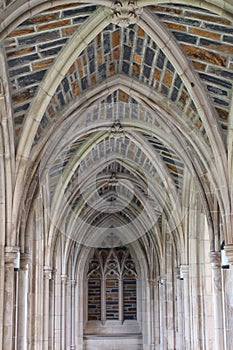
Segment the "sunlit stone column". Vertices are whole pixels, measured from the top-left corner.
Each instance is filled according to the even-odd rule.
[[[230,269],[226,270],[223,270],[224,281],[223,282],[225,291],[224,295],[225,311],[225,320],[226,350],[231,350],[233,345],[233,244],[227,244],[224,248],[225,251],[230,265]]]
[[[20,255],[20,261],[19,281],[18,304],[18,348],[19,350],[23,350],[27,349],[27,329],[28,329],[27,325],[28,303],[28,264],[30,263],[31,259],[31,255],[25,253]]]
[[[179,267],[176,271],[176,278],[177,284],[176,288],[177,308],[177,349],[184,349],[184,314],[183,295],[183,275],[182,277],[180,273],[180,269]]]
[[[159,279],[159,289],[160,309],[160,336],[161,334],[160,341],[160,349],[162,350],[166,350],[167,348],[167,338],[166,319],[166,280],[165,276],[160,276]]]
[[[222,288],[221,265],[221,260],[220,253],[218,252],[210,252],[210,260],[212,268],[212,273],[213,293],[213,297],[214,315],[215,333],[214,331],[215,337],[215,349],[218,350],[223,350],[224,348],[224,339],[223,320],[223,316],[222,293]]]
[[[151,325],[151,337],[150,346],[151,350],[154,350],[155,348],[155,303],[154,296],[155,298],[154,291],[155,293],[154,288],[155,281],[152,279],[153,280],[149,280],[150,292],[149,297],[150,295],[150,309],[151,317],[150,321]]]
[[[50,284],[49,291],[49,328],[48,345],[48,349],[51,350],[55,349],[54,344],[54,330],[55,324],[54,320],[55,316],[55,283],[56,269],[53,269],[51,275],[51,279],[49,283]]]
[[[8,350],[12,349],[13,341],[14,321],[13,323],[14,300],[14,268],[15,260],[17,259],[18,249],[17,247],[5,247],[5,273],[4,296],[4,305],[3,328],[4,333],[3,342],[3,350]]]
[[[62,349],[66,349],[66,294],[67,276],[65,275],[61,275],[61,327],[62,325],[61,334],[61,347]]]
[[[61,347],[61,278],[59,273],[56,273],[55,277],[54,286],[54,305],[55,309],[54,322],[54,350],[56,349],[60,349]]]
[[[182,265],[183,278],[184,278],[183,282],[184,282],[183,292],[184,300],[184,314],[185,332],[185,349],[190,349],[190,304],[190,298],[189,279],[189,265]]]
[[[71,344],[70,348],[71,350],[75,350],[76,349],[75,340],[75,314],[76,310],[75,303],[75,298],[76,284],[76,280],[71,280]]]
[[[49,282],[51,278],[52,269],[48,266],[44,266],[44,284],[43,303],[43,348],[44,350],[48,349],[49,337]]]

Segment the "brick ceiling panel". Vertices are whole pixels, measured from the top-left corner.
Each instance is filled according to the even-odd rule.
[[[95,10],[97,6],[75,5],[69,5],[53,8],[26,20],[7,36],[4,42],[9,70],[9,75],[12,94],[12,102],[14,110],[15,133],[17,137],[24,121],[25,115],[36,92],[40,83],[48,70],[52,65],[58,54],[65,45],[67,41],[72,35]]]
[[[54,94],[39,126],[35,141],[37,142],[43,132],[56,121],[59,117],[63,115],[62,111],[73,101],[77,100],[78,96],[85,91],[90,89],[106,79],[118,74],[122,74],[144,84],[160,94],[177,107],[188,120],[192,123],[194,127],[201,130],[203,135],[207,134],[198,115],[195,105],[179,75],[162,51],[150,37],[137,25],[132,25],[127,28],[121,28],[115,25],[110,24],[94,39],[80,55],[72,65]],[[122,98],[121,94],[117,97]]]
[[[219,123],[223,132],[227,130],[228,118],[232,96],[233,64],[233,24],[232,20],[220,16],[202,8],[181,5],[171,5],[150,6],[150,10],[165,24],[172,33],[192,63],[195,70],[199,75],[206,89],[206,91],[217,111],[219,116]]]

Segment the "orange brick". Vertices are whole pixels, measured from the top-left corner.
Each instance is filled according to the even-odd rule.
[[[72,64],[68,71],[69,76],[70,75],[74,73],[75,69],[75,64]]]
[[[54,60],[52,59],[48,59],[38,62],[34,63],[33,65],[33,69],[36,70],[49,66]]]
[[[102,41],[101,34],[98,34],[96,40],[97,38],[97,45],[98,49],[100,47],[102,47]]]
[[[97,52],[97,60],[99,65],[102,64],[102,51],[100,48]]]
[[[217,53],[211,52],[207,50],[200,48],[195,47],[190,45],[182,44],[182,47],[191,59],[197,59],[206,63],[209,63],[214,64],[220,66],[226,66],[226,57],[221,55]]]
[[[79,85],[78,87],[78,82],[76,81],[74,82],[72,82],[71,86],[72,84],[72,87],[74,96],[77,96],[79,94],[80,90]]]
[[[21,56],[27,54],[27,53],[31,53],[34,49],[33,47],[29,47],[18,51],[14,51],[7,54],[7,56],[8,58]]]
[[[59,13],[57,12],[58,13],[53,13],[45,15],[40,15],[42,16],[35,17],[28,19],[29,22],[33,24],[47,23],[51,21],[52,20],[58,19],[59,17]]]
[[[24,29],[16,30],[14,31],[9,34],[8,34],[7,38],[20,36],[28,34],[34,33],[34,28],[26,28],[28,29]]]
[[[164,21],[166,22],[163,23],[167,25],[167,27],[169,27],[171,29],[182,31],[186,31],[186,27],[184,25],[168,22]]]
[[[134,57],[134,61],[138,63],[141,63],[141,57],[139,55],[135,54]]]
[[[176,166],[169,164],[167,164],[167,168],[168,168],[173,171],[173,172],[178,173],[178,170]]]
[[[144,37],[145,35],[145,34],[144,30],[140,27],[138,29],[138,36],[140,37]]]
[[[119,90],[119,100],[123,102],[127,102],[129,98],[129,95],[121,90]]]
[[[188,100],[188,96],[186,92],[184,91],[182,91],[180,96],[179,100],[185,107],[185,103],[186,104]]]
[[[225,120],[229,120],[228,119],[229,112],[225,110],[221,109],[217,107],[216,108],[216,109],[221,119]]]
[[[201,71],[205,71],[206,67],[206,65],[202,63],[195,61],[193,61],[193,65],[196,70]]]
[[[49,115],[52,119],[55,115],[55,113],[53,108],[52,107],[51,105],[48,110]]]
[[[91,77],[91,83],[92,85],[96,84],[96,76],[94,73]]]
[[[78,58],[77,61],[78,67],[78,71],[81,78],[83,77],[82,63],[80,58]]]
[[[85,66],[87,65],[87,61],[85,53],[82,57],[84,67]]]
[[[132,67],[133,71],[133,75],[135,76],[139,76],[140,72],[140,66],[137,64],[133,63]]]
[[[172,83],[173,76],[171,72],[168,70],[166,70],[164,75],[163,82],[165,86],[170,87],[171,87]]]
[[[201,29],[195,28],[189,28],[189,32],[193,34],[195,34],[199,36],[202,36],[215,39],[220,39],[220,34],[216,33]]]
[[[231,25],[232,24],[230,20],[223,18],[215,16],[207,15],[196,12],[195,13],[191,12],[186,12],[187,17],[195,18],[209,22],[213,22],[215,23],[227,25]]]
[[[197,128],[200,129],[201,125],[202,127],[202,123],[199,119],[196,123]]]
[[[154,78],[156,81],[160,81],[161,77],[161,71],[157,69],[155,69],[154,72]]]
[[[110,63],[109,68],[108,76],[113,76],[115,73],[115,63]]]
[[[119,59],[120,57],[120,50],[121,49],[117,48],[113,50],[113,56],[115,60]]]
[[[219,51],[230,54],[233,54],[233,46],[225,44],[217,45],[214,44],[206,46],[210,49],[214,50]]]
[[[120,32],[118,31],[116,31],[112,33],[112,46],[114,47],[119,45],[120,43]]]
[[[51,22],[44,25],[39,26],[38,29],[40,31],[44,30],[51,29],[59,27],[69,26],[71,24],[70,21],[71,20],[65,20],[61,21]]]
[[[16,104],[24,102],[29,98],[30,98],[30,93],[28,91],[24,91],[26,92],[23,92],[12,97],[13,104]]]
[[[78,26],[70,26],[72,27],[63,28],[62,31],[62,36],[65,37],[70,36],[76,31],[77,27]]]

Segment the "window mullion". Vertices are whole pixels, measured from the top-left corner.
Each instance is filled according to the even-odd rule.
[[[119,280],[119,291],[118,289],[119,296],[119,320],[120,320],[122,324],[124,320],[124,305],[123,288],[123,279],[122,275],[120,275]]]
[[[101,283],[102,284],[101,289],[101,320],[104,324],[106,320],[106,280],[105,276],[102,276]]]

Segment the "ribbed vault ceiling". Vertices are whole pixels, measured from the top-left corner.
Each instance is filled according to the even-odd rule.
[[[70,237],[83,243],[92,245],[123,244],[131,242],[161,223],[161,217],[167,218],[169,230],[182,230],[185,196],[184,185],[188,172],[191,179],[202,193],[203,205],[209,207],[210,199],[205,197],[205,190],[199,188],[201,175],[205,174],[219,187],[225,176],[219,178],[216,158],[220,160],[225,141],[232,95],[233,62],[232,15],[227,10],[220,16],[221,2],[210,10],[206,3],[194,2],[195,8],[177,0],[177,4],[161,3],[156,2],[135,12],[136,19],[127,26],[119,26],[111,16],[112,12],[119,4],[103,7],[103,3],[42,5],[41,11],[35,9],[7,25],[3,20],[4,47],[8,66],[18,170],[23,168],[28,190],[21,198],[30,196],[30,191],[39,184],[45,200],[45,206],[51,221],[50,236],[58,229]],[[39,174],[39,183],[35,179],[35,174]],[[24,159],[29,161],[24,169]],[[9,11],[6,6],[3,15]],[[224,204],[219,197],[220,206]],[[17,15],[13,11],[12,18]]]

